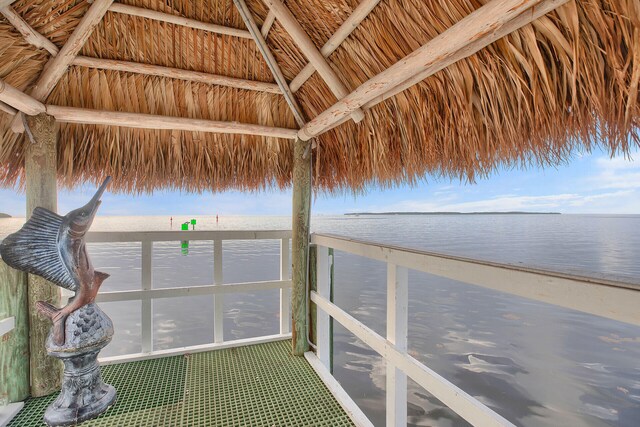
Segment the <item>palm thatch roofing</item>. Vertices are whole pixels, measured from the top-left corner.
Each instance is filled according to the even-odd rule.
[[[325,191],[360,190],[371,184],[385,186],[415,182],[428,174],[472,180],[499,167],[551,165],[566,161],[574,150],[601,146],[613,154],[639,145],[640,109],[640,3],[636,0],[573,0],[390,98],[364,109],[364,121],[349,120],[315,138],[313,153],[314,186]],[[268,83],[271,90],[258,90],[127,71],[87,67],[77,60],[67,69],[43,104],[245,123],[291,129],[300,128],[255,41],[246,34],[246,25],[232,0],[121,0],[114,2],[243,31],[239,37],[109,10],[102,18],[78,53],[83,57],[135,62]],[[114,190],[139,192],[170,188],[192,191],[255,190],[292,185],[293,140],[274,137],[168,129],[146,129],[97,124],[61,123],[58,151],[59,184],[70,187],[85,181],[100,182],[106,174],[114,176]],[[326,59],[349,93],[481,7],[489,0],[379,0],[352,33]],[[16,14],[58,49],[63,47],[91,4],[85,0],[5,0]],[[29,95],[52,55],[47,49],[34,47],[5,17],[0,17],[0,78]],[[284,2],[317,49],[321,49],[360,4],[358,0],[291,0]],[[24,171],[25,135],[11,131],[12,115],[0,111],[0,186],[20,185]],[[306,67],[308,59],[277,18],[265,39],[288,85]],[[293,93],[306,121],[310,121],[339,100],[317,71]],[[247,0],[248,9],[259,27],[272,18],[263,0]]]

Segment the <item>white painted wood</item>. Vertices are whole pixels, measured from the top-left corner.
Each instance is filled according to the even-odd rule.
[[[36,115],[45,112],[46,108],[43,104],[32,97],[19,90],[0,79],[0,101],[1,101],[28,115]]]
[[[317,342],[316,342],[318,358],[327,369],[330,369],[330,361],[331,353],[329,315],[322,310],[317,310],[317,321],[316,325],[317,331]],[[318,294],[330,301],[330,268],[328,248],[321,246],[317,246],[317,267],[316,271],[317,277],[317,290]]]
[[[320,51],[325,58],[328,58],[342,43],[360,24],[377,5],[382,0],[362,0],[353,12],[323,46]],[[295,93],[314,73],[315,69],[310,62],[301,71],[290,83],[291,90]]]
[[[54,56],[58,54],[59,50],[53,43],[34,29],[18,14],[15,11],[12,7],[8,6],[4,7],[0,7],[0,12],[16,29],[24,38],[26,42],[37,48],[42,48],[48,51],[52,55]]]
[[[87,242],[96,243],[119,242],[133,242],[156,241],[160,242],[189,240],[192,241],[235,240],[279,240],[284,238],[290,239],[292,234],[291,230],[272,230],[256,231],[252,230],[208,231],[197,230],[193,231],[166,231],[118,232],[88,232],[86,239]]]
[[[235,283],[220,285],[210,285],[183,287],[159,288],[148,290],[134,290],[124,291],[102,292],[97,295],[96,302],[107,302],[138,301],[148,299],[158,299],[182,297],[192,296],[215,295],[219,295],[235,293],[244,293],[262,290],[291,289],[291,280],[277,281],[264,281],[241,283]]]
[[[4,319],[0,320],[0,338],[1,338],[15,328],[15,317],[12,316]]]
[[[394,264],[387,264],[387,340],[400,352],[406,355],[408,342],[408,270],[404,267],[399,267]],[[407,425],[407,375],[387,360],[386,373],[386,425],[400,427]]]
[[[600,278],[586,277],[518,266],[484,261],[392,246],[366,242],[334,236],[313,234],[312,243],[337,249],[343,251],[451,279],[519,296],[632,324],[640,325],[640,283],[623,282]]]
[[[13,115],[17,114],[18,112],[19,111],[4,102],[0,101],[0,111],[2,111],[8,114]]]
[[[290,332],[291,314],[290,308],[291,292],[290,286],[285,288],[280,289],[280,334],[286,334]],[[289,254],[289,238],[282,238],[280,241],[280,281],[287,281],[291,284],[290,267],[291,264]]]
[[[266,40],[271,29],[275,21],[275,14],[270,9],[265,19],[261,28],[261,33],[262,37]]]
[[[11,421],[19,412],[23,408],[24,404],[23,402],[18,402],[16,403],[12,403],[8,405],[4,406],[0,406],[0,427],[4,427],[8,425]]]
[[[264,4],[274,13],[278,21],[287,32],[296,45],[310,62],[320,75],[334,95],[340,100],[350,93],[331,66],[291,12],[283,3],[281,0],[263,0]],[[359,122],[364,118],[364,114],[361,109],[357,108],[352,111],[350,115],[354,122]]]
[[[213,295],[214,303],[214,343],[220,343],[224,341],[224,297],[222,293]],[[222,240],[214,240],[214,284],[219,286],[223,284],[223,255]]]
[[[113,3],[109,9],[112,12],[136,16],[173,24],[224,35],[250,39],[252,38],[248,31],[209,23],[157,11],[118,3]]]
[[[514,426],[510,422],[432,370],[405,353],[400,351],[391,343],[326,299],[315,292],[311,292],[311,300],[366,344],[385,358],[387,362],[396,366],[426,390],[441,401],[459,415],[473,425],[486,427],[499,426]]]
[[[381,96],[419,74],[426,76],[432,74],[461,59],[468,57],[505,35],[500,29],[506,28],[513,31],[529,23],[534,17],[535,8],[544,6],[547,2],[557,8],[569,0],[491,0],[412,53],[361,85],[347,96],[341,99],[305,125],[298,134],[301,140],[306,141],[324,132],[345,117],[368,102]],[[515,20],[519,26],[510,25]]]
[[[184,347],[171,349],[154,351],[150,353],[139,353],[107,357],[98,359],[101,365],[107,365],[128,362],[154,359],[187,354],[244,346],[286,340],[291,338],[291,334],[284,334],[273,335],[228,341],[223,343],[214,343]]]
[[[236,78],[225,76],[161,66],[127,61],[103,59],[82,56],[78,56],[73,60],[73,65],[91,68],[126,72],[170,78],[202,83],[270,93],[281,94],[279,87],[275,83],[270,83]]]
[[[287,82],[276,60],[268,46],[262,34],[255,21],[251,12],[247,6],[245,0],[234,0],[234,3],[246,26],[257,45],[283,95],[293,114],[297,124],[301,127],[306,124],[305,117],[293,94],[290,90]]]
[[[55,117],[57,121],[65,123],[94,124],[149,129],[159,129],[193,131],[232,134],[241,134],[290,139],[296,139],[296,130],[290,129],[235,122],[227,122],[147,114],[98,110],[70,107],[47,105],[47,112]]]
[[[356,427],[374,427],[371,422],[343,388],[317,356],[312,352],[305,352],[305,357],[311,366],[352,421]]]
[[[147,353],[153,351],[153,300],[149,296],[149,292],[141,292],[141,336],[142,352]],[[142,291],[151,291],[153,288],[153,242],[142,242],[141,272],[142,278]]]

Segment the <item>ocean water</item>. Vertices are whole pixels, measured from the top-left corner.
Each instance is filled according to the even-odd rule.
[[[640,327],[634,326],[544,304],[425,274],[409,271],[409,353],[519,426],[640,426]],[[419,249],[640,283],[640,215],[563,215],[363,216],[313,216],[312,230]],[[385,425],[385,361],[337,323],[334,329],[334,372],[336,377],[376,425]],[[335,262],[335,303],[383,336],[386,328],[386,264],[336,251]],[[207,297],[189,297],[154,301],[154,347],[160,349],[213,342],[213,302]],[[213,275],[212,242],[191,242],[188,255],[182,255],[179,242],[154,244],[154,287],[211,285]],[[262,291],[249,294],[225,295],[225,340],[278,333],[278,291]],[[279,247],[277,241],[236,241],[223,243],[223,274],[226,283],[279,278]],[[140,244],[90,244],[89,249],[95,267],[112,275],[103,286],[104,291],[140,288]],[[117,335],[101,355],[113,355],[140,351],[140,302],[101,304],[114,321]],[[409,380],[409,425],[463,426],[467,424],[421,388]],[[198,217],[197,229],[290,229],[290,217],[221,217],[217,224],[214,217]],[[97,217],[92,230],[169,230],[169,217]],[[0,238],[20,227],[22,219],[0,219]],[[174,217],[173,229],[192,217]]]

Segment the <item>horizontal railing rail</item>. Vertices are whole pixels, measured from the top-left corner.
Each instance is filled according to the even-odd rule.
[[[290,337],[290,294],[291,282],[289,274],[289,252],[291,231],[287,230],[191,231],[143,231],[89,232],[86,239],[88,243],[141,243],[141,288],[132,290],[100,292],[95,301],[103,302],[141,301],[141,352],[137,353],[104,358],[99,359],[103,363],[109,363],[145,359],[165,356],[268,341]],[[176,298],[187,296],[211,296],[213,303],[213,317],[214,343],[163,350],[155,350],[153,344],[153,301],[157,299]],[[173,241],[213,241],[213,253],[214,276],[211,284],[163,288],[153,288],[153,255],[154,243]],[[224,294],[243,293],[271,289],[280,291],[280,317],[279,334],[240,340],[224,341],[224,318],[223,314]],[[280,244],[280,280],[240,283],[224,283],[223,268],[223,242],[240,240],[278,240]]]
[[[557,272],[478,260],[369,242],[326,234],[313,234],[310,241],[317,246],[316,290],[310,293],[311,301],[318,306],[315,326],[317,331],[317,358],[329,370],[331,340],[329,333],[329,318],[334,319],[384,358],[387,363],[387,425],[407,426],[407,376],[413,380],[470,423],[479,426],[512,426],[510,422],[412,357],[407,353],[408,317],[408,269],[415,270],[499,291],[636,325],[640,325],[640,284],[603,278],[585,277]],[[333,260],[329,255],[329,248],[387,263],[387,337],[382,337],[331,302],[329,296],[329,271]]]

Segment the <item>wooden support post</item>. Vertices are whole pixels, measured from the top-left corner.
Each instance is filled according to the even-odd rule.
[[[307,332],[306,294],[307,274],[307,262],[309,242],[310,199],[311,193],[311,156],[304,156],[309,144],[296,140],[294,144],[293,183],[292,212],[292,349],[294,355],[303,356],[308,349]]]
[[[13,316],[14,328],[4,336],[0,332],[0,401],[16,402],[24,400],[29,394],[29,335],[28,304],[26,280],[26,274],[10,268],[0,260],[0,321]]]
[[[26,116],[27,134],[30,138],[26,143],[25,160],[27,220],[31,215],[33,210],[37,207],[43,207],[55,212],[57,208],[57,133],[55,119],[47,114],[40,114],[36,116]],[[29,318],[31,397],[43,396],[59,390],[62,370],[62,365],[60,361],[46,354],[45,344],[51,325],[51,321],[38,314],[35,305],[37,301],[44,301],[59,307],[61,298],[59,288],[38,276],[28,275],[28,296]]]
[[[308,297],[310,298],[311,292],[318,292],[318,279],[317,275],[318,267],[317,255],[318,247],[314,244],[310,244],[309,249],[309,276],[308,274],[309,285],[308,289],[309,293]],[[317,346],[318,345],[317,332],[317,327],[318,323],[317,318],[318,311],[316,303],[309,303],[309,310],[310,312],[308,317],[309,323],[309,338],[311,342]]]
[[[394,264],[387,264],[387,340],[394,345],[397,350],[406,354],[408,337],[408,269]],[[387,360],[386,379],[386,424],[401,427],[407,425],[407,375]]]
[[[329,370],[330,366],[331,343],[330,334],[330,321],[329,316],[324,310],[317,310],[316,319],[316,325],[317,337],[315,342],[317,347],[317,356],[323,365]],[[320,246],[316,248],[316,260],[317,266],[316,273],[317,293],[325,298],[330,299],[330,269],[328,248]]]
[[[280,289],[280,334],[286,334],[290,333],[290,324],[291,318],[290,307],[291,293],[289,288]],[[289,255],[289,238],[283,238],[280,242],[280,280],[290,280],[290,269],[291,265]]]

